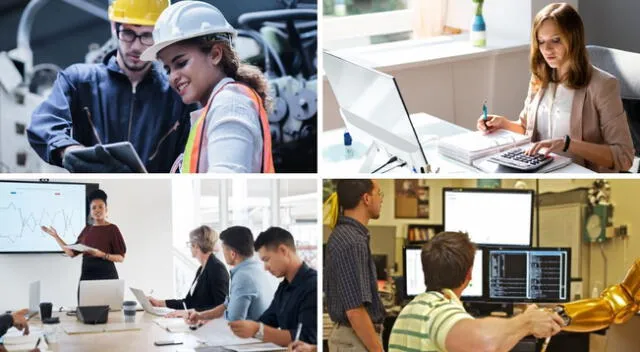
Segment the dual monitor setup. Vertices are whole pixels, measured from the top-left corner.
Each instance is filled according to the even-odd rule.
[[[468,302],[509,303],[518,302],[567,302],[570,297],[570,286],[571,248],[532,248],[533,190],[501,190],[466,188],[444,188],[443,193],[443,219],[444,231],[460,231],[468,233],[472,242],[477,246],[472,272],[471,282],[462,293],[462,300]],[[421,257],[421,247],[410,246],[404,248],[405,296],[411,297],[424,293],[428,288],[425,283]]]

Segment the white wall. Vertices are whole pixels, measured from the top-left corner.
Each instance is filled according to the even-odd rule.
[[[123,234],[127,247],[125,262],[116,265],[120,278],[125,280],[126,292],[125,299],[134,299],[128,289],[130,285],[147,291],[154,288],[154,296],[171,297],[173,292],[172,228],[171,193],[171,184],[169,179],[157,179],[133,180],[129,179],[87,180],[80,181],[75,179],[66,182],[88,182],[99,183],[101,188],[108,194],[109,221],[117,225]],[[77,286],[80,274],[81,256],[71,259],[58,254],[13,254],[0,256],[0,312],[28,306],[28,286],[31,281],[41,280],[41,301],[50,301],[56,306],[75,306]]]
[[[475,129],[477,119],[481,113],[482,102],[486,99],[490,113],[503,115],[515,120],[522,109],[526,95],[530,78],[528,62],[528,48],[483,57],[457,58],[450,61],[437,63],[429,62],[423,65],[399,69],[379,69],[396,77],[404,101],[410,114],[424,112],[469,129]],[[344,123],[339,114],[336,98],[326,78],[323,81],[323,130],[329,130],[343,127]]]

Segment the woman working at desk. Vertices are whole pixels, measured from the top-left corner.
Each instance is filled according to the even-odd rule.
[[[189,236],[190,240],[187,244],[191,251],[192,257],[196,258],[201,265],[198,269],[194,280],[188,293],[184,299],[178,299],[160,300],[150,297],[149,298],[151,305],[158,307],[168,307],[176,310],[176,312],[170,313],[168,317],[186,317],[187,313],[184,308],[202,311],[211,309],[223,303],[229,291],[229,275],[223,263],[213,255],[213,249],[218,238],[218,234],[213,230],[207,226],[203,225],[191,231]]]
[[[536,16],[533,24],[530,60],[532,75],[526,100],[518,121],[510,121],[505,116],[489,115],[487,121],[478,120],[477,128],[482,131],[491,132],[501,128],[531,136],[534,144],[526,154],[536,154],[544,148],[545,152],[565,152],[577,163],[599,172],[627,171],[632,165],[634,150],[625,112],[622,104],[619,86],[616,78],[590,64],[585,44],[583,23],[577,11],[567,3],[554,3],[543,8]]]
[[[199,1],[181,1],[170,6],[162,12],[155,25],[153,33],[155,45],[147,49],[141,56],[141,60],[152,61],[158,59],[162,61],[169,77],[169,82],[187,104],[199,102],[204,109],[192,113],[192,129],[188,138],[182,163],[182,173],[211,172],[274,173],[271,144],[271,135],[266,107],[268,82],[262,72],[255,67],[241,63],[232,43],[237,33],[218,9],[207,3]]]
[[[96,190],[90,194],[88,198],[90,207],[90,216],[93,224],[85,226],[78,237],[76,244],[83,244],[94,249],[84,252],[80,280],[100,280],[119,279],[118,274],[114,263],[119,263],[123,262],[126,251],[126,246],[122,234],[116,225],[107,221],[107,196],[105,192],[101,190]],[[64,241],[53,227],[41,226],[42,230],[53,237],[65,253],[72,258],[81,253],[70,249]]]

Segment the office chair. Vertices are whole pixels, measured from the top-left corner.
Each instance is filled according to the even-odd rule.
[[[640,316],[635,316],[628,323],[621,325],[613,325],[607,330],[605,340],[605,352],[628,352],[637,351],[640,344],[640,337],[638,334],[640,327]]]
[[[618,79],[620,86],[623,105],[627,115],[634,146],[636,160],[640,155],[640,53],[631,52],[592,45],[588,45],[587,49],[592,64],[597,67],[613,75]],[[640,167],[634,171],[640,173]]]

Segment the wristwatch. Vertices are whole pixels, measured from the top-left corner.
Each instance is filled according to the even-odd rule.
[[[571,139],[569,135],[565,135],[564,140],[564,146],[562,150],[563,152],[567,152],[569,148],[571,141]]]
[[[260,340],[263,340],[264,338],[264,324],[262,323],[259,324],[259,328],[254,337]]]

